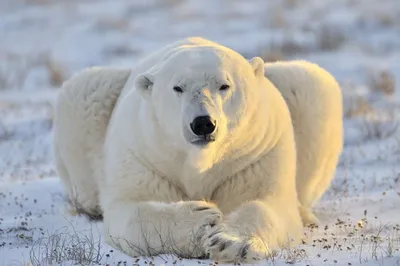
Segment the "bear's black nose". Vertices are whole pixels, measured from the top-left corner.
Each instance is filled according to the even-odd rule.
[[[210,116],[198,116],[200,117],[196,117],[190,125],[191,129],[192,129],[193,133],[199,136],[208,135],[214,132],[214,131],[216,127],[216,122],[212,120]]]

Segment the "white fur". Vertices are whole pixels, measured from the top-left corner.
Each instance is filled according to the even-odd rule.
[[[295,135],[297,152],[297,170],[296,177],[298,197],[301,204],[300,209],[304,223],[319,223],[310,210],[312,206],[326,190],[330,184],[336,168],[343,145],[342,93],[338,84],[332,75],[317,65],[306,61],[290,61],[286,62],[265,63],[265,75],[280,91],[289,107]]]
[[[275,87],[264,75],[264,66],[260,57],[248,61],[232,50],[202,38],[189,38],[168,46],[146,57],[133,70],[90,69],[78,74],[64,85],[56,106],[54,143],[57,167],[70,198],[77,201],[88,214],[104,213],[106,241],[130,255],[152,255],[164,252],[173,252],[186,257],[196,257],[209,253],[212,259],[228,262],[248,261],[261,257],[293,240],[298,241],[302,231],[300,212],[307,213],[311,203],[323,193],[323,189],[316,190],[315,183],[331,181],[334,163],[325,166],[325,157],[320,164],[307,167],[306,173],[313,173],[313,168],[327,167],[329,177],[315,174],[309,181],[304,173],[304,183],[314,187],[298,186],[300,193],[315,193],[299,204],[296,189],[296,152],[295,141],[302,130],[293,129],[289,111],[284,99]],[[217,120],[216,141],[201,148],[190,143],[195,137],[187,126],[194,117],[208,114]],[[302,81],[290,78],[302,78],[297,72],[285,67],[282,72],[266,64],[266,74],[286,97],[285,88],[291,88],[288,83],[280,82],[281,76],[299,86]],[[320,83],[319,76],[310,74],[306,84],[316,87],[311,93],[318,94]],[[341,111],[341,102],[333,102],[326,108]],[[230,83],[230,90],[222,92],[217,90],[221,83]],[[326,155],[320,147],[314,147],[312,156]],[[179,95],[171,89],[176,85],[182,86],[185,92]],[[307,128],[316,138],[319,131]],[[310,117],[316,114],[302,108]],[[300,139],[310,144],[313,139]],[[334,151],[341,149],[329,146]]]
[[[80,208],[93,215],[101,214],[101,209],[98,202],[99,188],[99,178],[102,174],[102,152],[106,133],[111,113],[124,85],[129,77],[131,71],[127,70],[96,68],[92,68],[83,71],[64,83],[56,103],[54,133],[54,151],[55,161],[58,173],[66,189],[69,199]]]
[[[328,188],[334,175],[343,144],[342,99],[341,89],[335,79],[326,71],[317,65],[306,61],[291,61],[287,62],[265,63],[265,75],[279,90],[283,96],[290,110],[295,135],[297,152],[297,169],[296,178],[298,195],[301,205],[300,210],[304,223],[318,223],[317,219],[310,210],[312,206]]]

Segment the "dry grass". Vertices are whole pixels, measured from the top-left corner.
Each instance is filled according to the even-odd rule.
[[[306,48],[301,45],[293,40],[287,39],[289,40],[286,40],[282,43],[271,43],[265,47],[259,49],[259,53],[265,62],[273,62],[281,60],[283,60],[288,57],[291,56],[305,52],[306,52]]]
[[[51,4],[54,2],[51,0],[26,0],[24,1],[28,4],[45,5]]]
[[[345,221],[339,219],[334,223],[322,226],[311,225],[306,228],[302,245],[288,246],[276,252],[270,253],[262,258],[254,258],[262,261],[262,265],[274,265],[278,261],[283,261],[288,264],[300,263],[309,265],[320,262],[337,264],[335,260],[324,258],[330,252],[347,252],[349,256],[356,256],[360,262],[372,261],[379,262],[384,258],[398,256],[400,247],[400,224],[391,225],[387,224],[383,225],[377,224],[377,219],[370,221],[365,210],[363,218],[355,222]],[[91,265],[104,263],[104,259],[109,262],[112,250],[108,253],[102,252],[101,239],[94,236],[92,229],[85,234],[77,232],[71,224],[73,230],[69,227],[57,231],[36,241],[33,246],[30,253],[30,263],[34,266],[39,265],[43,266],[60,264],[65,265]],[[137,263],[141,261],[148,265],[154,265],[154,259],[159,258],[166,264],[178,265],[182,258],[199,259],[198,264],[209,264],[199,260],[206,258],[205,254],[200,257],[197,245],[193,245],[193,250],[188,252],[180,250],[175,244],[173,234],[164,239],[155,227],[156,236],[160,238],[161,247],[150,247],[148,242],[149,236],[142,231],[145,243],[139,247],[128,242],[124,239],[115,239],[113,246],[121,250],[121,243],[127,244],[127,247],[144,256],[132,258]],[[310,257],[308,252],[316,253],[316,257]],[[196,238],[197,233],[193,232],[192,237]],[[218,265],[217,261],[208,265]]]
[[[395,118],[393,113],[390,113],[388,117],[384,117],[380,116],[374,112],[370,112],[369,114],[365,116],[362,122],[361,127],[365,140],[376,140],[376,139],[380,140],[385,139],[390,137],[396,133],[399,125],[399,122]]]
[[[362,116],[364,116],[373,111],[372,107],[364,97],[358,96],[357,97],[353,97],[349,99],[345,102],[344,109],[344,117],[348,118],[352,118]]]
[[[186,1],[182,0],[161,0],[160,3],[161,5],[165,5],[171,7],[175,7],[175,6],[183,4]]]
[[[284,261],[288,264],[294,264],[302,262],[307,261],[309,257],[305,249],[301,247],[289,247],[291,246],[283,248],[280,252],[276,253],[275,253],[274,257],[268,258],[272,260],[280,259]]]
[[[295,8],[301,4],[301,1],[299,0],[285,0],[283,1],[284,3],[285,8],[290,8],[288,9]]]
[[[279,50],[271,49],[267,49],[263,51],[262,52],[260,55],[264,62],[275,62],[277,61],[284,60],[284,56],[283,56],[281,51]]]
[[[367,79],[368,85],[372,91],[382,93],[386,95],[391,95],[395,92],[396,86],[396,82],[395,75],[389,71],[388,70],[384,70],[374,71],[370,70],[368,74],[368,78]]]
[[[278,6],[271,9],[268,16],[268,23],[270,27],[280,29],[284,28],[287,26],[287,22],[285,17],[285,13],[282,7],[280,6]]]
[[[24,57],[20,56],[16,54],[10,54],[6,54],[0,55],[0,62],[1,60],[0,69],[0,90],[16,87],[21,87],[25,81],[32,66],[36,64],[35,60],[30,60]]]
[[[198,231],[194,231],[190,232],[190,242],[188,246],[183,250],[177,245],[177,241],[175,235],[169,234],[165,237],[161,232],[160,224],[156,221],[153,222],[146,219],[141,222],[146,224],[146,228],[151,224],[153,224],[153,230],[150,230],[155,235],[153,236],[149,235],[149,230],[144,230],[142,227],[141,234],[141,239],[143,239],[143,243],[139,246],[129,241],[125,238],[117,238],[110,236],[114,246],[120,250],[124,250],[121,245],[127,247],[135,253],[140,254],[147,260],[151,260],[155,257],[163,258],[164,262],[168,260],[168,255],[162,255],[165,254],[172,254],[181,258],[195,258],[197,259],[206,258],[206,253],[205,255],[203,248],[199,244],[202,237]],[[160,246],[153,246],[149,244],[150,237],[154,243],[155,238],[159,240]],[[173,232],[173,230],[169,229],[168,232]],[[140,213],[138,218],[140,220]]]
[[[33,266],[44,266],[65,263],[71,263],[74,265],[91,265],[100,263],[104,255],[101,250],[101,239],[95,239],[92,230],[87,234],[79,233],[73,230],[73,233],[69,233],[67,228],[67,230],[50,234],[46,237],[41,238],[34,243],[30,252],[30,261]]]
[[[397,113],[397,107],[392,105],[384,108],[380,105],[375,105],[377,97],[369,99],[365,96],[360,96],[354,95],[352,96],[344,97],[343,117],[350,119],[357,118],[361,119],[361,123],[359,125],[365,140],[380,140],[388,138],[394,135],[397,131],[399,124]],[[385,95],[392,94],[394,90],[394,85],[391,79],[385,74],[380,74],[379,77],[385,77],[380,79],[371,79],[369,87],[371,92],[377,92],[385,94]],[[352,88],[345,88],[350,90]]]
[[[389,27],[396,26],[397,22],[397,16],[396,18],[395,14],[382,13],[378,13],[376,16],[379,23],[384,26]]]
[[[100,31],[110,31],[114,30],[123,31],[128,31],[130,27],[130,21],[126,19],[120,18],[100,17],[95,25],[96,29]]]
[[[103,50],[103,53],[108,56],[111,57],[121,57],[128,56],[132,55],[139,54],[139,51],[133,49],[127,46],[123,45],[117,45],[119,46],[110,47]]]
[[[319,248],[323,251],[335,251],[346,252],[350,255],[357,255],[358,259],[360,263],[367,262],[371,260],[377,262],[377,263],[384,258],[393,256],[399,252],[400,244],[400,228],[399,224],[391,225],[376,225],[374,221],[369,221],[366,215],[368,210],[365,210],[363,218],[356,222],[344,221],[338,218],[335,224],[325,226],[322,232],[319,230],[318,226],[310,226],[308,234],[310,243],[304,242],[304,244],[310,244],[315,248]],[[317,257],[323,259],[323,252],[317,254]],[[315,237],[311,236],[316,233],[320,236]],[[327,262],[327,258],[322,261]],[[338,263],[334,259],[333,263]]]
[[[53,87],[57,87],[61,85],[62,83],[66,78],[66,76],[63,69],[60,64],[53,60],[49,57],[45,57],[44,60],[44,64],[49,74],[49,77],[50,83]]]
[[[29,57],[22,55],[9,53],[7,54],[0,54],[0,90],[11,89],[21,89],[29,75],[32,70],[37,69],[43,68],[47,71],[49,79],[48,81],[51,86],[56,87],[60,85],[65,79],[66,75],[64,69],[59,62],[57,62],[49,55],[44,53]]]
[[[320,27],[316,33],[317,35],[317,49],[319,49],[323,51],[327,51],[338,50],[346,40],[346,38],[343,32],[339,29],[329,25],[325,25],[321,27]]]
[[[0,142],[5,141],[7,141],[13,138],[14,134],[14,132],[13,132],[8,128],[1,122],[0,123]]]

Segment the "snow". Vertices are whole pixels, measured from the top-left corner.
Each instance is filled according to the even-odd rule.
[[[70,249],[79,242],[90,243],[95,251],[99,241],[99,264],[104,265],[132,264],[149,265],[196,265],[213,263],[208,260],[180,260],[170,255],[153,258],[130,258],[107,245],[102,239],[102,222],[88,222],[84,217],[71,216],[65,209],[64,193],[54,168],[51,149],[52,107],[60,82],[86,67],[96,65],[133,66],[141,56],[177,39],[189,36],[202,36],[222,43],[235,49],[247,57],[259,55],[265,58],[306,59],[317,63],[332,73],[341,84],[345,103],[345,147],[332,186],[315,208],[323,223],[317,228],[305,228],[304,244],[281,251],[272,260],[261,262],[266,265],[284,265],[291,262],[300,265],[400,265],[400,141],[398,129],[400,102],[400,88],[394,81],[400,79],[400,3],[396,0],[324,0],[280,0],[274,1],[252,0],[243,1],[235,0],[151,0],[147,1],[109,0],[2,0],[0,4],[0,265],[39,265],[52,265],[44,262],[46,245],[60,241]],[[66,266],[77,262],[70,258],[61,261]],[[389,73],[389,78],[384,78],[384,72]]]

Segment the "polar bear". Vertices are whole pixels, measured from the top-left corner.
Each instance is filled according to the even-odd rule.
[[[332,110],[320,110],[329,99],[330,89],[337,90],[337,85],[331,76],[314,65],[304,62],[294,63],[288,67],[282,63],[275,65],[266,64],[258,57],[248,60],[229,48],[202,38],[187,38],[159,50],[145,58],[132,69],[92,68],[79,73],[64,84],[56,102],[54,130],[54,146],[56,166],[71,201],[78,210],[93,216],[103,215],[106,242],[130,255],[154,255],[162,253],[175,253],[183,257],[202,257],[206,255],[221,262],[248,262],[265,257],[278,248],[298,241],[302,234],[302,221],[314,218],[309,209],[330,183],[340,150],[341,122],[336,119],[341,114],[341,100],[334,98],[327,108]],[[338,144],[328,146],[319,140],[332,136],[327,131],[315,132],[334,125]],[[308,156],[296,163],[296,148]],[[322,144],[331,152],[321,153],[329,158],[319,158]],[[314,136],[319,141],[308,150],[304,146],[314,141]],[[315,112],[308,112],[311,103],[316,104]],[[310,121],[323,124],[310,129]],[[304,112],[311,117],[302,118],[302,114],[289,112]],[[308,99],[297,98],[303,95],[315,98]],[[307,168],[296,172],[296,166]],[[304,140],[304,145],[295,142]],[[306,100],[304,105],[297,102]]]

